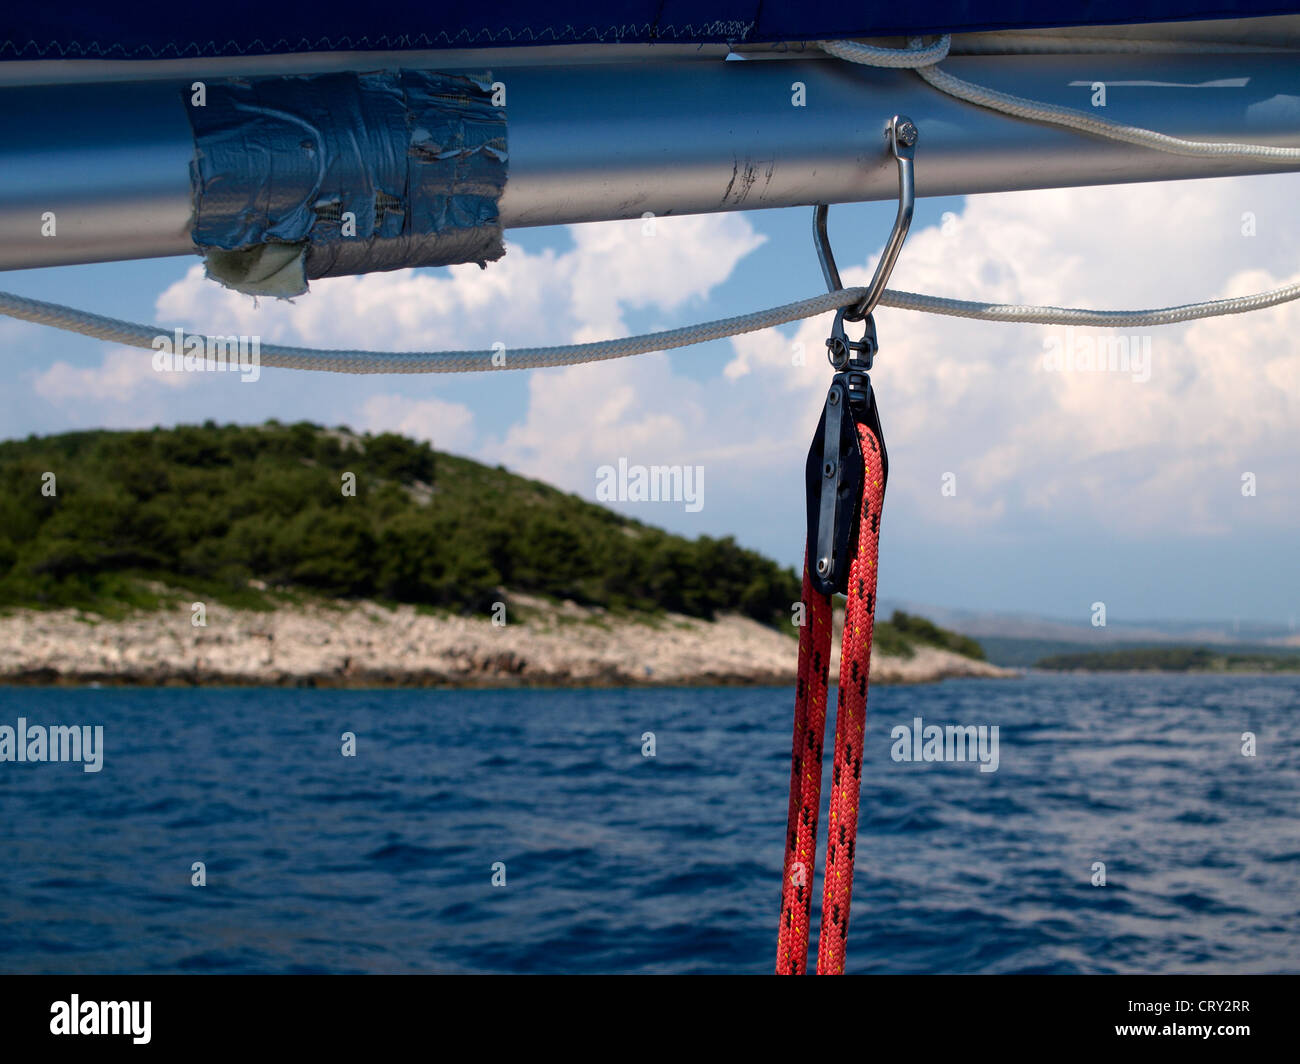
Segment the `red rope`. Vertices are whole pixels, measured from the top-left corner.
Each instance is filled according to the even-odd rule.
[[[777,965],[777,974],[805,974],[810,932],[810,916],[822,774],[822,755],[828,696],[828,676],[832,627],[831,599],[812,588],[805,558],[802,599],[806,612],[800,634],[799,659],[792,749],[790,794]]]
[[[865,468],[857,555],[850,568],[842,644],[831,794],[828,817],[828,840],[817,970],[819,974],[844,974],[857,831],[863,745],[876,594],[879,529],[884,489],[882,453],[877,437],[866,425],[858,424]],[[806,970],[810,928],[811,892],[820,798],[831,630],[831,601],[811,587],[805,558],[803,601],[809,614],[801,632],[781,920],[777,964],[777,974],[803,974]]]

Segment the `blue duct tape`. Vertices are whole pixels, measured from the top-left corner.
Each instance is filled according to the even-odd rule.
[[[294,295],[306,290],[307,279],[401,268],[497,260],[504,252],[497,206],[507,178],[506,113],[491,104],[491,77],[404,71],[214,81],[205,85],[201,96],[188,87],[184,95],[196,146],[191,171],[194,206],[192,240],[207,260],[209,275],[231,287],[254,294]]]

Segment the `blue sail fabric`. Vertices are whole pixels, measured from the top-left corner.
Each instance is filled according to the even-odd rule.
[[[371,51],[521,46],[572,43],[756,43],[853,37],[1159,22],[1288,14],[1300,11],[1297,0],[1055,0],[915,0],[908,4],[863,0],[537,0],[499,0],[491,4],[426,0],[389,0],[377,5],[356,4],[355,0],[322,0],[309,4],[269,0],[228,0],[213,4],[179,4],[171,0],[135,0],[125,5],[105,5],[99,0],[55,0],[51,3],[9,3],[0,15],[0,59],[168,59],[332,51]]]

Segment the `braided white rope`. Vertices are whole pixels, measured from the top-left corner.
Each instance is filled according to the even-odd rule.
[[[491,351],[390,352],[318,349],[268,344],[259,346],[261,366],[360,374],[385,373],[441,373],[523,369],[588,363],[677,348],[755,331],[822,314],[854,303],[865,294],[865,288],[853,287],[748,314],[670,330],[584,344]],[[887,290],[880,304],[898,309],[998,322],[1132,328],[1165,325],[1189,320],[1249,312],[1300,298],[1300,282],[1252,295],[1150,310],[1116,311],[984,303]],[[136,324],[7,293],[0,293],[0,314],[128,346],[153,349],[159,337],[171,344],[174,332],[157,326]],[[204,351],[213,349],[202,334],[187,333],[202,340]]]
[[[385,352],[316,349],[268,344],[259,347],[262,366],[349,373],[440,373],[520,369],[588,363],[677,348],[755,331],[828,312],[855,303],[866,291],[853,287],[749,314],[670,330],[593,343],[495,351]],[[880,48],[848,41],[818,42],[825,51],[850,62],[913,70],[938,90],[975,104],[1027,119],[1052,123],[1177,154],[1244,156],[1284,160],[1300,159],[1300,149],[1256,145],[1189,141],[1006,94],[955,78],[933,66],[948,54],[952,38],[946,34],[929,47],[912,37],[906,49]],[[1189,320],[1249,312],[1300,298],[1300,284],[1292,284],[1251,295],[1156,309],[1125,311],[991,304],[889,290],[879,300],[882,306],[989,321],[1129,328],[1165,325]],[[127,322],[7,293],[0,293],[0,314],[130,346],[152,349],[159,337],[170,339],[173,333],[160,327]],[[204,350],[212,350],[206,336],[187,334],[202,339]]]
[[[521,369],[589,363],[681,347],[758,330],[831,311],[860,299],[865,289],[846,289],[758,312],[670,330],[606,341],[561,346],[478,351],[394,352],[316,349],[260,343],[259,356],[261,366],[349,373],[443,373]],[[174,331],[151,325],[132,323],[7,293],[0,293],[0,313],[107,341],[151,350],[159,338],[172,345]],[[203,350],[212,350],[203,334],[186,333],[203,341]]]
[[[944,35],[934,44],[926,47],[918,36],[910,38],[907,49],[886,49],[844,41],[817,42],[823,50],[838,58],[861,65],[909,68],[934,88],[957,99],[1027,120],[1062,126],[1110,139],[1134,144],[1173,154],[1203,157],[1229,156],[1281,161],[1300,161],[1300,148],[1227,142],[1192,141],[1113,121],[1073,109],[1016,96],[970,82],[939,69],[935,65],[949,54],[952,35]],[[1134,50],[1134,42],[1121,42],[1113,48],[1094,41],[1100,51]],[[879,58],[882,53],[892,53],[894,60]]]
[[[1227,142],[1194,141],[1112,121],[1069,108],[1029,100],[963,80],[935,67],[916,69],[916,73],[933,87],[946,94],[973,104],[1032,121],[1060,126],[1172,154],[1200,157],[1237,157],[1287,162],[1300,160],[1300,148]]]
[[[935,64],[947,57],[951,46],[951,35],[941,35],[933,45],[925,46],[919,37],[910,37],[908,47],[899,49],[874,46],[847,40],[817,42],[818,47],[832,55],[851,62],[875,67],[901,69],[914,69]]]

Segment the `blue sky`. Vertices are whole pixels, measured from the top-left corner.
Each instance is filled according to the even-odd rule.
[[[1249,618],[1285,622],[1300,611],[1295,545],[1300,509],[1300,309],[1284,306],[1250,315],[1124,334],[1132,359],[1112,370],[1087,369],[1086,355],[1102,331],[966,322],[885,309],[876,313],[881,350],[874,375],[892,464],[882,543],[881,597],[970,609],[1017,610],[1086,621],[1093,601],[1105,601],[1111,620]],[[374,431],[392,428],[594,498],[600,466],[618,462],[703,466],[704,506],[696,513],[679,503],[616,502],[625,514],[687,534],[728,535],[794,566],[803,556],[802,465],[830,374],[823,352],[830,316],[736,339],[601,365],[491,375],[356,377],[265,369],[256,384],[217,374],[157,374],[148,354],[0,318],[0,337],[14,370],[0,403],[2,436],[203,421],[307,420]],[[518,346],[592,340],[735,314],[814,294],[823,288],[810,237],[810,208],[725,215],[510,232],[507,257],[484,272],[472,266],[322,281],[292,304],[250,300],[218,288],[190,258],[13,272],[0,279],[0,288],[164,327],[259,335],[267,342],[416,350]],[[1166,305],[1258,290],[1300,279],[1294,252],[1300,233],[1294,175],[922,200],[892,286],[962,298],[1116,308]],[[834,207],[830,227],[846,284],[863,283],[892,221],[892,203]],[[1067,348],[1079,355],[1066,369],[1046,356]]]

